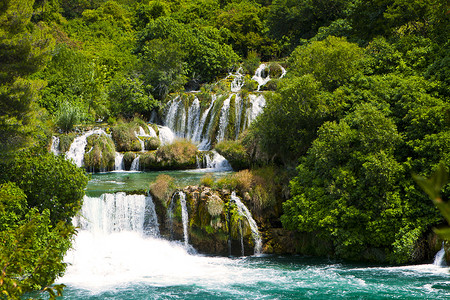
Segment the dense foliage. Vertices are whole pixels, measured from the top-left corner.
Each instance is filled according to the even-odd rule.
[[[244,72],[252,74],[260,61],[276,60],[289,69],[286,77],[271,84],[264,112],[240,139],[217,145],[217,150],[230,158],[237,168],[271,163],[297,172],[291,183],[291,197],[284,205],[283,225],[289,229],[315,232],[332,240],[337,256],[351,258],[381,256],[398,263],[415,260],[415,245],[431,227],[441,221],[436,210],[411,179],[412,172],[428,177],[441,161],[447,168],[450,163],[450,63],[449,52],[450,18],[448,0],[272,0],[135,1],[131,0],[57,1],[10,0],[0,3],[0,209],[0,286],[5,298],[18,298],[22,292],[47,287],[64,269],[61,258],[69,246],[73,230],[69,221],[79,210],[86,180],[84,173],[62,158],[41,152],[48,145],[50,130],[72,131],[81,122],[110,121],[117,151],[140,151],[142,147],[134,134],[140,124],[125,125],[120,118],[131,119],[138,115],[148,120],[153,112],[163,107],[168,93],[184,90],[201,90],[200,96],[215,88],[213,81],[242,65]],[[181,142],[175,146],[164,146],[146,158],[153,163],[160,157],[173,161],[184,158],[178,165],[194,165],[195,146]],[[111,168],[113,157],[111,141],[97,140],[98,147],[85,158],[94,169]],[[255,208],[268,209],[273,192],[260,190],[269,175],[252,189]],[[155,150],[160,144],[148,138],[143,146]],[[73,135],[63,135],[61,145],[66,147]],[[239,182],[249,181],[250,176],[243,171]],[[160,179],[161,198],[168,190]],[[450,192],[447,184],[442,196],[447,199]],[[106,149],[110,155],[103,158],[98,154]]]

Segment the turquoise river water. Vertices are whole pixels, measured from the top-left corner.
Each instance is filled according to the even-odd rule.
[[[437,263],[399,267],[356,264],[299,256],[270,256],[266,255],[237,258],[204,256],[187,251],[181,242],[172,242],[157,238],[145,236],[136,231],[104,232],[80,230],[74,242],[74,249],[67,254],[66,261],[70,264],[65,275],[56,282],[66,284],[63,299],[317,299],[450,299],[450,274],[447,267],[442,267]],[[159,173],[120,172],[93,175],[88,187],[87,194],[91,197],[99,197],[101,193],[147,188],[149,184]],[[204,172],[169,172],[179,183],[196,184]],[[225,175],[217,173],[217,177]]]

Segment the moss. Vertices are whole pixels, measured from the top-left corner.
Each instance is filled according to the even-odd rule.
[[[248,91],[255,91],[258,87],[258,82],[252,79],[252,77],[248,75],[247,74],[244,78],[244,86],[243,84],[242,89],[244,89]]]
[[[113,141],[109,137],[105,135],[99,135],[95,134],[88,137],[87,139],[86,152],[84,156],[84,164],[86,169],[93,172],[114,170],[115,160],[115,149]]]

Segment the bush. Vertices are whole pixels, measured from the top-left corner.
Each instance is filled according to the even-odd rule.
[[[87,151],[84,156],[84,164],[86,169],[94,172],[101,171],[106,171],[113,170],[115,165],[115,150],[114,143],[108,136],[104,135],[92,135],[87,138],[87,143],[86,147]]]
[[[144,137],[140,138],[144,141],[144,146],[145,150],[157,150],[161,143],[160,139],[156,137]]]
[[[155,153],[156,159],[160,167],[164,167],[172,169],[196,168],[197,164],[197,159],[196,161],[198,151],[196,146],[190,142],[186,140],[178,140],[171,144],[159,147]]]
[[[250,159],[243,145],[238,141],[229,140],[225,140],[215,145],[215,148],[216,151],[227,159],[234,170],[240,170],[248,168],[250,165]]]
[[[243,170],[239,172],[234,174],[233,175],[236,181],[237,187],[241,193],[248,192],[249,192],[253,185],[254,181],[252,173],[248,170]]]
[[[214,180],[215,182],[213,175],[209,173],[206,173],[200,180],[200,184],[204,186],[211,187],[214,185]]]
[[[125,123],[122,122],[112,128],[112,137],[114,141],[117,151],[121,152],[126,151],[141,151],[142,147],[140,143],[135,134],[135,124]]]
[[[170,200],[171,195],[175,192],[176,188],[175,181],[171,176],[164,174],[160,175],[159,174],[155,181],[151,184],[149,188],[150,192],[154,197],[158,199],[163,203],[167,204]]]
[[[247,74],[253,75],[261,63],[258,55],[257,52],[253,51],[250,51],[248,54],[246,59],[244,60],[243,65],[244,72]]]
[[[79,123],[82,117],[82,115],[81,111],[78,107],[73,104],[69,102],[66,101],[61,103],[57,112],[56,113],[56,123],[60,129],[64,131],[65,132],[69,132],[73,130],[75,124]]]

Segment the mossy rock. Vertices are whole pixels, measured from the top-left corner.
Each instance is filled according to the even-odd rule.
[[[256,90],[258,86],[258,82],[254,80],[248,75],[247,74],[244,78],[244,84],[242,88],[248,91],[254,91]]]
[[[278,87],[279,81],[279,79],[273,79],[269,81],[265,84],[265,85],[261,87],[261,90],[266,91],[276,91]]]
[[[104,171],[109,171],[114,169],[115,161],[115,148],[114,143],[109,136],[105,135],[99,135],[95,134],[88,137],[87,139],[86,152],[84,156],[84,164],[86,169],[93,172]]]
[[[144,142],[144,146],[145,150],[155,150],[159,148],[161,144],[161,142],[159,138],[155,137],[141,137],[141,138]]]

